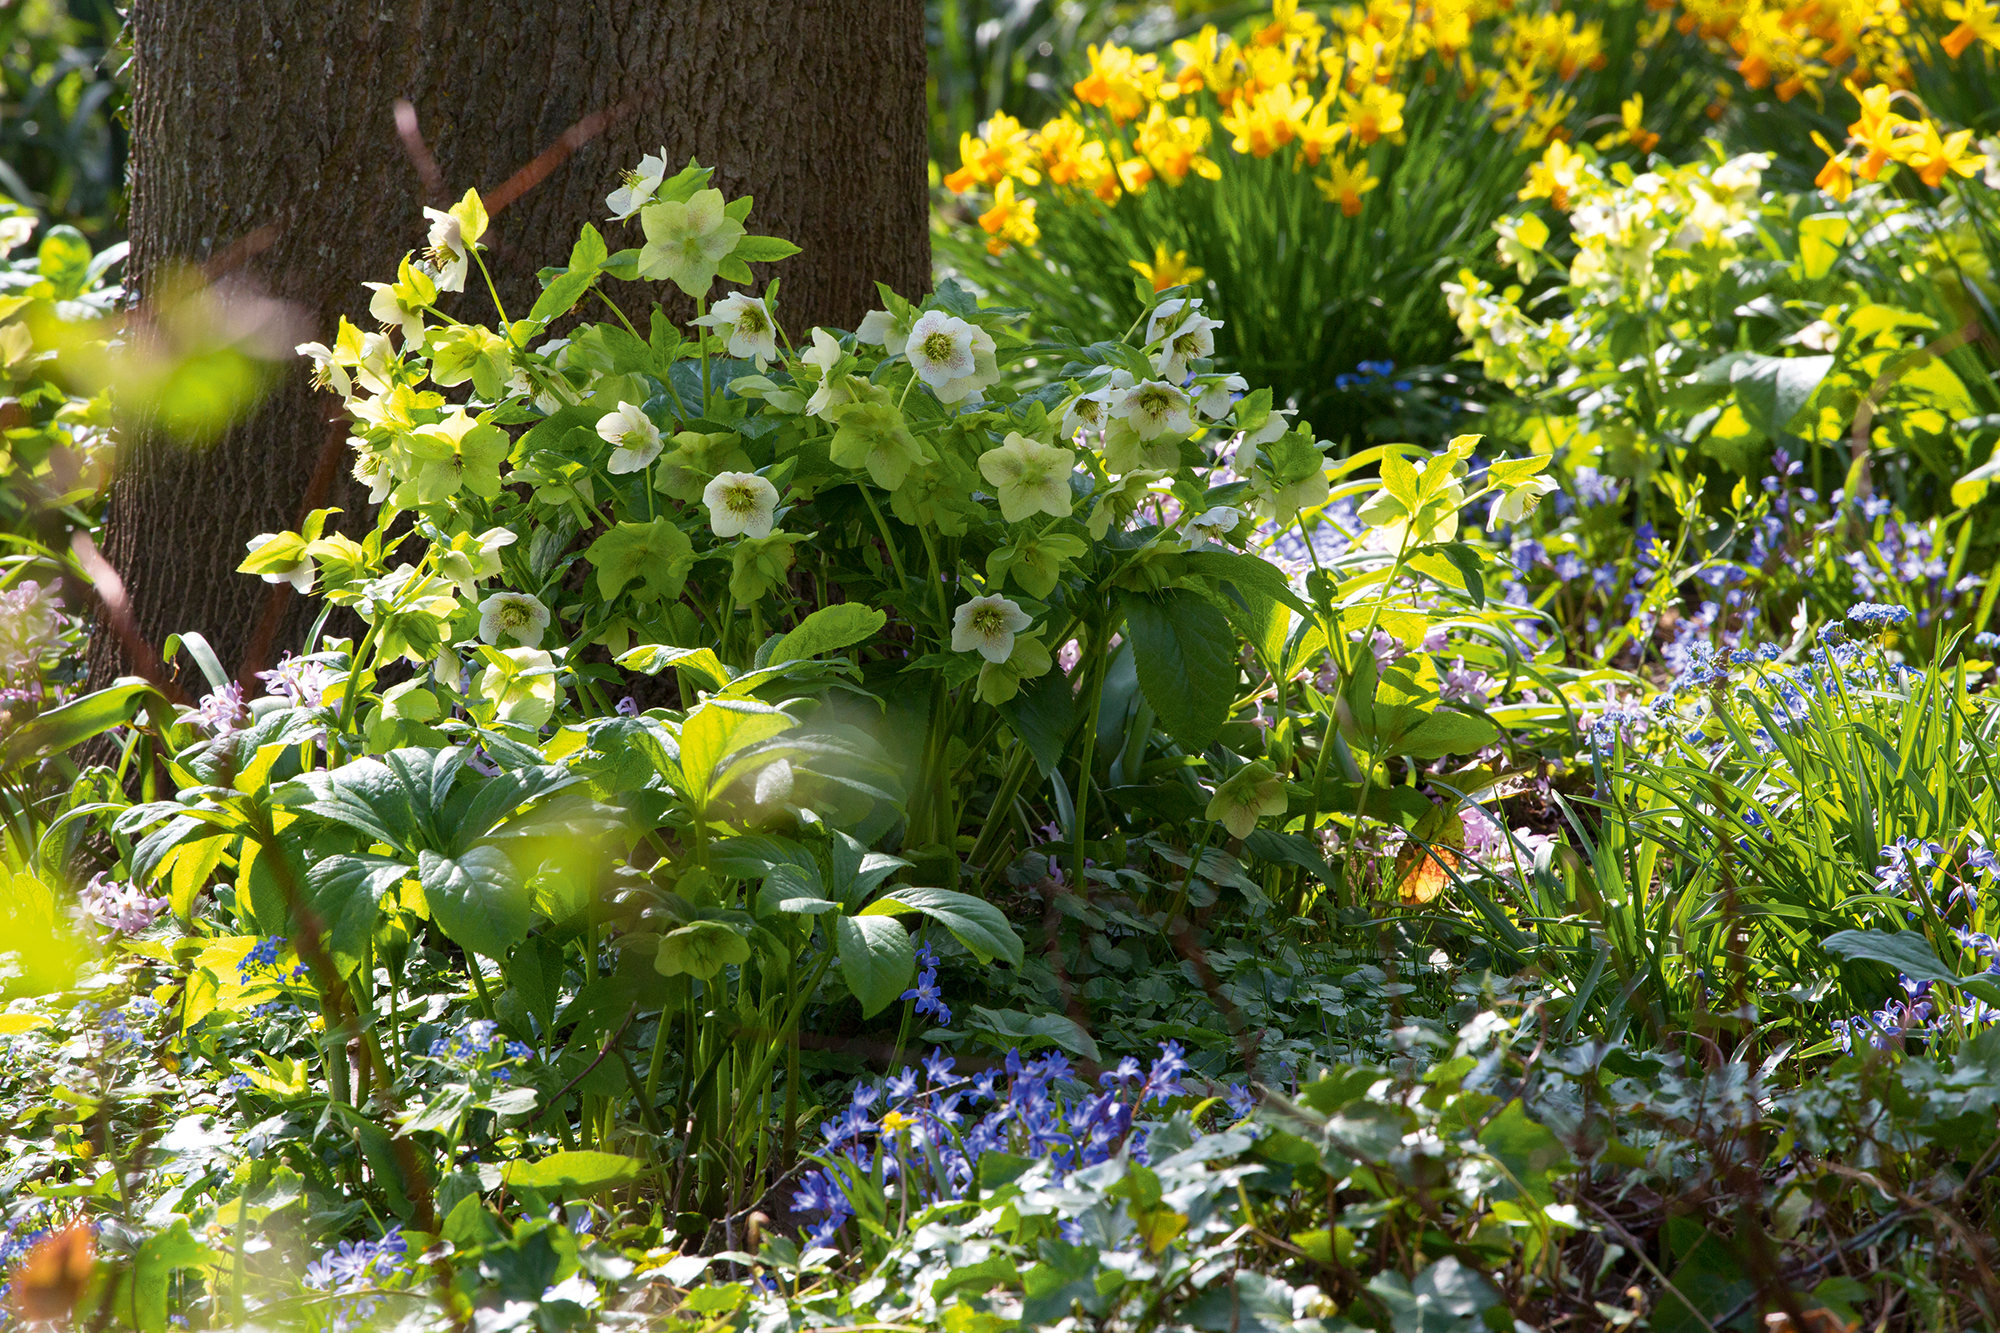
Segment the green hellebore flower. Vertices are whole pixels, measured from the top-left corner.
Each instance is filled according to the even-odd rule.
[[[660,938],[655,961],[656,971],[665,976],[685,974],[698,979],[706,980],[715,976],[727,965],[745,963],[750,955],[750,943],[740,934],[722,922],[696,921],[668,933]]]
[[[1069,482],[1075,461],[1075,451],[1044,445],[1017,432],[1009,432],[1001,446],[981,454],[978,463],[981,475],[995,488],[1003,519],[1017,523],[1039,512],[1055,517],[1068,517],[1074,507]]]
[[[683,430],[672,437],[673,448],[660,459],[654,474],[654,488],[675,499],[690,504],[700,502],[705,487],[712,478],[722,472],[752,470],[752,462],[741,446],[741,438],[733,432],[705,433]]]
[[[647,238],[638,260],[638,273],[642,278],[672,281],[691,297],[703,297],[710,289],[722,260],[732,253],[746,231],[741,222],[727,216],[721,191],[704,188],[683,203],[675,200],[658,200],[641,209],[641,223]]]
[[[793,546],[809,539],[806,535],[775,531],[762,538],[742,537],[732,550],[732,571],[729,587],[731,595],[739,605],[746,605],[770,593],[781,583],[795,560]]]
[[[1247,764],[1216,788],[1206,811],[1207,818],[1221,822],[1234,838],[1242,839],[1254,831],[1260,818],[1266,815],[1283,815],[1288,803],[1283,781],[1267,761],[1257,760]]]
[[[837,428],[828,448],[831,461],[844,468],[865,468],[876,485],[892,492],[901,486],[913,466],[924,460],[924,449],[908,429],[900,410],[889,404],[858,401],[832,411]]]

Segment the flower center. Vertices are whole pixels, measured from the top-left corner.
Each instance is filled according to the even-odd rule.
[[[1150,415],[1163,414],[1170,409],[1172,402],[1171,396],[1162,390],[1155,389],[1143,392],[1138,399],[1138,408]]]
[[[732,514],[745,515],[755,513],[758,507],[756,494],[750,487],[738,485],[727,489],[724,493],[725,504]]]
[[[526,626],[533,620],[527,605],[516,602],[503,603],[500,609],[500,619],[503,626],[510,629],[518,629]]]
[[[933,361],[943,361],[951,357],[954,350],[953,341],[948,333],[937,331],[926,336],[923,345],[923,351],[926,357]]]
[[[751,335],[758,335],[768,330],[768,326],[761,312],[752,307],[744,311],[739,320],[738,325],[739,332]]]
[[[986,607],[975,612],[971,620],[973,629],[983,636],[994,637],[1003,632],[1005,627],[1005,618],[998,608]]]

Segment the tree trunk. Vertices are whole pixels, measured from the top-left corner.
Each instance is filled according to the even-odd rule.
[[[783,266],[780,315],[793,330],[815,323],[851,328],[873,303],[877,278],[908,294],[929,283],[922,0],[789,0],[747,8],[730,0],[329,0],[134,0],[129,20],[134,49],[130,283],[141,300],[178,264],[238,263],[273,294],[299,304],[329,342],[338,315],[365,322],[365,280],[392,280],[398,259],[425,241],[421,207],[458,197],[469,185],[491,193],[590,116],[609,112],[609,121],[494,219],[489,260],[507,311],[518,319],[534,301],[537,268],[563,262],[582,222],[596,221],[614,248],[643,242],[636,224],[605,224],[604,197],[644,153],[663,151],[674,166],[696,155],[727,194],[754,194],[753,229],[805,247]],[[200,630],[243,680],[302,637],[305,608],[283,584],[273,591],[234,571],[251,536],[296,526],[307,507],[366,505],[348,474],[337,400],[309,388],[303,362],[288,362],[264,403],[210,446],[188,449],[152,431],[135,431],[111,496],[103,545],[126,585],[139,633],[156,645],[173,631]],[[397,132],[396,100],[408,99],[436,166],[429,199],[416,153]],[[90,651],[93,681],[131,669],[116,638],[100,628]],[[476,278],[457,299],[469,319],[490,317],[490,302]]]

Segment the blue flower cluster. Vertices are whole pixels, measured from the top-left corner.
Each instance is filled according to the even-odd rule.
[[[922,969],[915,987],[905,991],[900,998],[915,1001],[915,1013],[933,1016],[941,1026],[948,1026],[952,1021],[952,1013],[944,1002],[936,980],[937,956],[928,941],[921,942],[916,951],[917,960]]]
[[[288,942],[287,937],[273,936],[258,940],[238,963],[239,980],[245,984],[260,978],[276,978],[293,981],[303,981],[309,974],[309,968],[302,962],[294,966],[288,976],[282,976],[279,961]]]
[[[5,1278],[34,1247],[53,1233],[55,1229],[51,1218],[47,1215],[45,1201],[35,1200],[30,1204],[27,1212],[0,1227],[0,1278]],[[10,1283],[0,1279],[0,1319],[5,1319],[5,1312],[11,1308],[7,1302]],[[0,1323],[0,1327],[11,1327],[5,1323]]]
[[[1098,1092],[1077,1078],[1068,1058],[1059,1051],[1025,1060],[1017,1050],[1008,1054],[1004,1071],[988,1070],[974,1077],[954,1076],[955,1059],[934,1051],[918,1069],[907,1067],[877,1085],[858,1085],[845,1112],[821,1126],[825,1167],[804,1177],[792,1203],[794,1211],[820,1219],[808,1236],[808,1245],[829,1245],[854,1210],[848,1194],[854,1181],[875,1178],[898,1185],[915,1208],[962,1196],[973,1180],[979,1158],[992,1151],[1050,1160],[1059,1175],[1106,1160],[1129,1142],[1137,1159],[1144,1161],[1144,1125],[1134,1127],[1135,1116],[1148,1102],[1162,1105],[1184,1093],[1180,1078],[1190,1070],[1180,1044],[1169,1041],[1148,1069],[1131,1056],[1100,1076]],[[1229,1105],[1241,1115],[1251,1109],[1248,1092],[1232,1087]],[[988,1108],[975,1120],[969,1111]]]
[[[525,1043],[504,1038],[493,1020],[478,1019],[467,1023],[456,1033],[436,1038],[428,1048],[430,1059],[455,1064],[477,1067],[490,1063],[488,1057],[498,1054],[500,1067],[493,1069],[494,1076],[501,1081],[511,1081],[512,1071],[504,1066],[505,1062],[526,1061],[534,1057],[534,1050]]]
[[[2000,1021],[2000,1010],[1974,997],[1956,1005],[1932,994],[1930,983],[1916,983],[1902,976],[1903,998],[1892,998],[1879,1010],[1834,1020],[1831,1028],[1843,1051],[1851,1053],[1858,1038],[1878,1050],[1900,1048],[1908,1036],[1975,1029]],[[1907,901],[1914,896],[1917,876],[1937,869],[1946,849],[1938,843],[1905,836],[1882,848],[1880,865],[1875,876],[1877,892]],[[1949,866],[1944,877],[1942,907],[1946,912],[1963,906],[1969,913],[1979,910],[1981,892],[1992,889],[2000,875],[2000,857],[1990,848],[1974,847],[1965,854],[1962,873]],[[1967,925],[1953,925],[1952,932],[1966,956],[1987,961],[1986,975],[2000,981],[2000,941]],[[1903,914],[1914,923],[1920,915],[1913,906]]]
[[[1912,614],[1908,607],[1871,602],[1861,602],[1849,607],[1846,616],[1848,622],[1879,630],[1903,624]]]
[[[405,1275],[409,1247],[394,1225],[380,1240],[341,1242],[308,1265],[303,1280],[308,1288],[337,1295],[346,1294],[353,1297],[334,1308],[333,1329],[342,1331],[371,1316],[382,1298],[374,1291]]]
[[[1338,373],[1334,378],[1334,385],[1337,390],[1345,392],[1368,387],[1375,381],[1388,381],[1388,387],[1395,392],[1408,392],[1412,386],[1408,380],[1389,380],[1395,370],[1395,362],[1386,360],[1380,361],[1364,360],[1356,363],[1356,373]]]

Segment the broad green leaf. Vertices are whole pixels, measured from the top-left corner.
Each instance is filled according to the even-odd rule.
[[[425,849],[419,856],[419,878],[433,920],[444,933],[463,948],[504,962],[510,948],[525,938],[533,920],[532,892],[504,853],[493,847],[480,845],[452,858]]]
[[[176,1217],[168,1229],[149,1236],[140,1244],[132,1262],[130,1311],[132,1326],[144,1333],[163,1333],[168,1326],[168,1295],[171,1278],[175,1271],[206,1266],[220,1262],[222,1254],[191,1236],[186,1218]]]
[[[306,891],[309,903],[325,929],[329,951],[342,975],[351,974],[366,962],[368,945],[377,921],[381,900],[410,875],[410,868],[400,861],[374,855],[334,855],[317,862],[307,873]]]
[[[868,641],[881,631],[887,619],[885,612],[854,603],[846,603],[819,609],[810,614],[795,628],[778,640],[765,660],[757,665],[810,658]]]
[[[840,916],[832,922],[842,973],[848,987],[862,1005],[865,1017],[871,1017],[899,998],[912,981],[915,963],[914,950],[907,931],[900,923],[887,916],[852,917]]]
[[[1569,1153],[1551,1130],[1528,1117],[1522,1102],[1517,1097],[1479,1132],[1479,1143],[1505,1168],[1511,1180],[1499,1197],[1506,1197],[1517,1189],[1544,1209],[1556,1202],[1553,1180],[1573,1163]]]
[[[1473,714],[1440,708],[1405,733],[1393,747],[1395,752],[1414,758],[1430,759],[1449,754],[1472,754],[1498,741],[1498,729],[1492,722]]]
[[[1236,637],[1222,612],[1196,593],[1177,588],[1157,597],[1121,592],[1140,686],[1162,727],[1189,752],[1200,752],[1215,741],[1236,697],[1239,670],[1236,655]]]
[[[1890,965],[1916,982],[1938,982],[1957,985],[1960,977],[1941,962],[1929,943],[1921,933],[1913,930],[1890,931],[1872,930],[1843,930],[1828,936],[1822,941],[1823,947],[1836,956],[1847,959],[1873,961]]]
[[[1054,771],[1063,754],[1063,744],[1073,725],[1076,699],[1070,679],[1060,667],[1055,667],[1039,677],[1024,683],[1020,693],[997,708],[1021,742],[1027,746],[1044,777]]]
[[[1747,421],[1768,437],[1776,439],[1799,414],[1833,367],[1834,356],[1776,357],[1753,355],[1734,363],[1729,376],[1735,388],[1737,405]]]
[[[1076,1021],[1063,1014],[1048,1013],[1031,1015],[1018,1010],[995,1010],[974,1004],[966,1026],[1006,1039],[996,1044],[1029,1051],[1045,1044],[1056,1045],[1085,1059],[1100,1060],[1101,1054],[1093,1039]]]
[[[508,1187],[573,1197],[596,1193],[635,1181],[645,1173],[646,1165],[641,1160],[623,1155],[598,1151],[561,1151],[531,1163],[516,1159],[507,1163],[502,1178]]]
[[[969,894],[938,888],[914,886],[897,886],[863,912],[863,916],[906,911],[923,914],[940,923],[985,966],[1000,958],[1016,969],[1023,965],[1023,944],[1004,914],[995,906]]]

